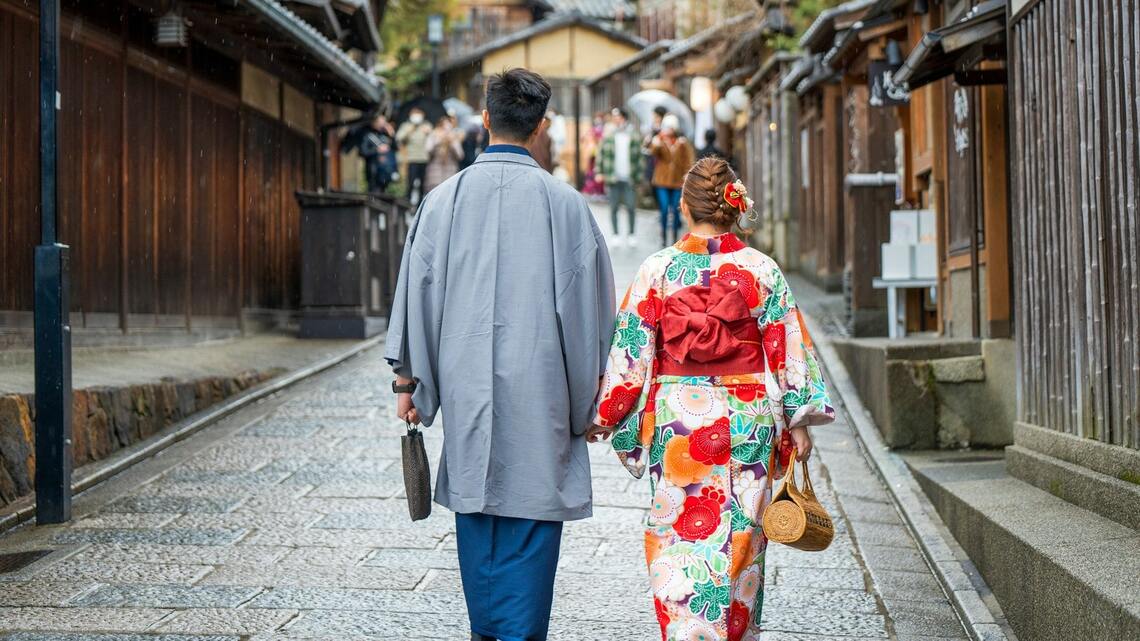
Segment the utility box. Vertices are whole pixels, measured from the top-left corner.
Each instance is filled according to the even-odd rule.
[[[368,338],[384,330],[396,283],[407,227],[407,220],[410,204],[394,198],[365,194],[337,192],[298,192],[296,196],[301,207],[301,311],[299,337],[304,338]]]

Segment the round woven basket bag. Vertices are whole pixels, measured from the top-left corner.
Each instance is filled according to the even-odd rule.
[[[802,488],[796,486],[794,460],[797,454],[793,451],[792,462],[780,487],[774,494],[763,515],[763,531],[767,539],[806,551],[820,551],[826,549],[834,538],[834,525],[830,516],[815,496],[806,460],[801,463],[803,478]],[[768,468],[774,469],[774,464]]]

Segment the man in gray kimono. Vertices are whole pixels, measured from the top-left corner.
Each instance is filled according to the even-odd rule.
[[[457,549],[474,640],[537,641],[547,637],[562,522],[591,516],[591,476],[585,436],[614,326],[615,305],[613,277],[606,244],[582,195],[542,170],[526,149],[542,131],[551,88],[541,75],[517,68],[488,79],[484,119],[491,143],[472,165],[430,192],[422,203],[407,240],[388,332],[386,356],[397,372],[398,417],[431,425],[442,411],[444,438],[434,500],[456,513]]]

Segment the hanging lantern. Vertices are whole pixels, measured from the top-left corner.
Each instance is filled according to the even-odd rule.
[[[726,98],[721,98],[714,104],[714,116],[719,122],[727,124],[733,122],[736,115],[736,111],[731,104]]]
[[[189,42],[189,22],[179,13],[177,5],[168,12],[157,19],[154,40],[155,44],[160,47],[181,48],[188,46]]]
[[[713,102],[713,89],[711,79],[707,77],[697,76],[691,79],[689,94],[690,107],[695,112],[702,112],[710,108]]]
[[[726,93],[725,98],[734,110],[739,112],[747,109],[749,105],[749,97],[744,87],[737,85],[728,89]]]

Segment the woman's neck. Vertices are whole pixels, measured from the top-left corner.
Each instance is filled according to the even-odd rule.
[[[716,237],[731,232],[731,228],[724,228],[713,225],[709,223],[694,223],[689,230],[693,235],[705,237]]]

